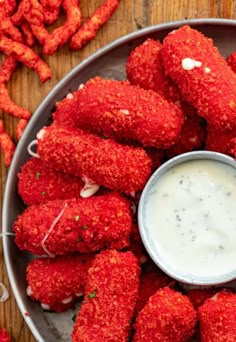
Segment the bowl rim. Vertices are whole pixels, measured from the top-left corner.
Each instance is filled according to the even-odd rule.
[[[196,19],[191,19],[171,21],[147,27],[137,31],[132,32],[117,39],[101,48],[86,58],[76,66],[59,81],[56,86],[54,86],[34,112],[16,148],[11,165],[8,171],[3,199],[2,214],[2,233],[11,231],[11,227],[8,227],[7,220],[10,204],[10,197],[9,190],[11,182],[13,181],[16,173],[17,166],[17,162],[21,149],[25,142],[30,132],[43,111],[52,100],[57,93],[81,71],[94,61],[108,53],[114,49],[137,38],[141,38],[148,35],[167,29],[169,30],[177,28],[183,25],[189,25],[193,27],[195,26],[204,25],[214,26],[214,25],[231,27],[236,27],[236,20],[232,19],[208,18],[200,18]],[[19,309],[35,339],[40,342],[46,342],[38,330],[36,325],[30,316],[26,314],[26,308],[22,301],[15,283],[14,282],[14,275],[11,266],[11,256],[7,247],[7,238],[4,234],[2,238],[3,248],[3,254],[10,285]]]
[[[161,252],[159,254],[153,243],[151,243],[152,235],[148,236],[148,232],[150,232],[146,224],[145,217],[145,211],[147,207],[148,199],[153,188],[158,181],[165,173],[179,165],[200,159],[201,161],[208,160],[221,163],[227,165],[236,170],[236,160],[233,158],[225,154],[217,152],[205,150],[198,150],[196,151],[187,152],[176,156],[163,163],[160,167],[156,169],[147,182],[142,192],[139,203],[138,212],[138,222],[140,235],[143,243],[150,257],[156,265],[172,278],[178,281],[189,285],[208,286],[212,286],[224,284],[233,280],[236,278],[236,268],[229,272],[209,277],[203,276],[197,276],[190,272],[186,273],[175,270],[173,262],[165,262]],[[164,249],[166,253],[169,254],[168,250]]]

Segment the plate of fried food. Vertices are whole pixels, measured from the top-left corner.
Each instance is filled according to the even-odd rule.
[[[12,288],[22,314],[37,341],[118,341],[165,341],[185,342],[200,337],[203,342],[236,339],[234,324],[236,317],[236,295],[232,289],[222,284],[218,287],[186,289],[183,285],[160,270],[152,261],[146,252],[139,234],[137,215],[139,201],[143,188],[153,172],[164,162],[182,153],[195,150],[210,150],[236,157],[236,55],[234,51],[236,44],[235,30],[236,22],[232,20],[203,19],[175,22],[154,26],[135,32],[112,43],[85,60],[68,74],[53,90],[34,113],[17,147],[9,172],[4,199],[3,216],[3,239],[5,260]],[[5,235],[13,233],[14,237]]]

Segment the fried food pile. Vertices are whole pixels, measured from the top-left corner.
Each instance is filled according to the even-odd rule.
[[[10,79],[18,64],[22,63],[37,73],[41,82],[44,83],[52,77],[52,72],[49,66],[43,61],[43,57],[36,53],[34,49],[36,45],[41,45],[42,49],[42,55],[51,55],[56,52],[58,48],[68,42],[70,50],[77,50],[94,38],[98,30],[107,22],[114,12],[119,4],[119,0],[105,0],[101,5],[92,15],[88,20],[82,23],[82,15],[80,7],[79,0],[5,0],[0,2],[0,50],[5,56],[0,71],[0,108],[4,113],[12,115],[19,119],[16,129],[16,137],[19,140],[31,116],[30,112],[14,103],[10,97],[6,84]],[[12,145],[14,143],[8,134],[4,132],[6,139],[1,138],[0,145],[2,151],[4,155],[4,162],[6,166],[10,165],[12,155],[8,151],[12,149],[8,144]],[[66,19],[62,25],[51,30],[49,26],[55,22],[62,10]]]
[[[74,306],[75,302],[83,296],[82,304],[78,312],[72,334],[72,341],[126,342],[135,341],[187,342],[195,336],[206,342],[236,341],[236,294],[232,288],[199,288],[187,291],[177,282],[161,271],[149,258],[142,243],[137,222],[137,208],[142,190],[154,170],[170,158],[184,152],[203,149],[221,152],[236,157],[236,75],[233,70],[234,55],[226,61],[210,39],[186,25],[166,35],[162,43],[149,38],[129,54],[126,66],[128,80],[120,81],[95,77],[56,104],[52,125],[41,128],[36,137],[36,152],[32,153],[30,144],[28,151],[32,156],[22,167],[18,175],[18,192],[27,207],[16,219],[13,226],[17,246],[38,256],[27,267],[27,294],[31,300],[39,302],[44,310],[64,311]],[[39,18],[31,22],[29,11],[23,23],[30,23],[35,33],[43,25]],[[50,11],[50,2],[42,2],[48,10],[47,20],[59,10]]]

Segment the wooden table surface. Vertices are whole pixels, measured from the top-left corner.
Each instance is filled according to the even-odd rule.
[[[12,98],[18,104],[29,109],[32,113],[48,93],[71,69],[92,53],[114,40],[129,33],[148,26],[165,22],[184,19],[213,17],[218,18],[229,18],[236,19],[236,0],[162,0],[121,0],[117,10],[107,24],[100,30],[95,39],[80,50],[76,52],[69,51],[68,46],[61,47],[54,55],[47,57],[43,57],[52,70],[53,74],[52,79],[44,84],[41,84],[36,74],[32,71],[23,66],[19,67],[8,84],[9,91]],[[1,264],[0,269],[1,275],[0,280],[8,287],[10,294],[10,298],[5,302],[0,304],[0,327],[5,327],[12,337],[12,341],[19,342],[31,342],[35,341],[19,311],[9,284],[2,253],[2,248],[0,245],[1,259]],[[102,2],[102,0],[80,0],[84,21]],[[7,132],[16,140],[15,131],[16,120],[0,111],[0,117],[3,118]],[[1,200],[1,207],[7,173],[7,169],[4,167],[2,155],[1,154],[0,159],[1,184],[0,182]],[[1,54],[0,58],[4,58]]]

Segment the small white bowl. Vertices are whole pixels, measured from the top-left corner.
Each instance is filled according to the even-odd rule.
[[[196,151],[182,154],[169,160],[156,170],[147,183],[141,197],[138,210],[138,219],[141,238],[148,253],[155,263],[167,274],[178,281],[188,284],[209,286],[221,284],[231,281],[236,278],[236,161],[232,158],[223,154],[209,151]]]

